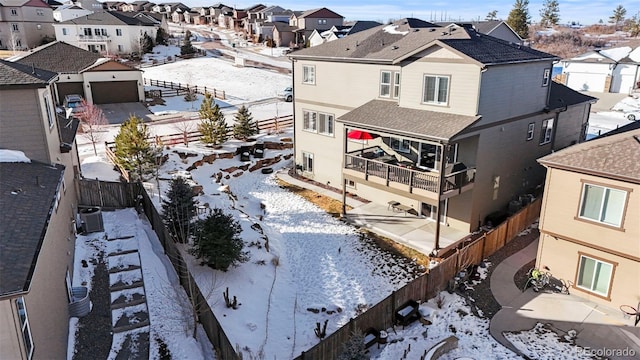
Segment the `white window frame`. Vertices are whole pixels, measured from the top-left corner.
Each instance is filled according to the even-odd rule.
[[[316,82],[315,70],[315,66],[311,65],[304,65],[302,66],[303,72],[303,76],[302,83],[305,84],[315,84]]]
[[[543,80],[542,85],[543,87],[547,87],[549,85],[550,81],[551,73],[551,69],[547,68],[545,68],[543,74]]]
[[[15,299],[15,303],[21,330],[22,334],[22,339],[27,355],[27,359],[32,359],[34,350],[34,346],[33,339],[31,334],[28,316],[25,302],[24,297],[20,297]],[[26,346],[29,344],[31,346]],[[21,310],[23,313],[22,315]]]
[[[315,133],[328,136],[334,136],[335,126],[335,116],[332,114],[308,110],[303,109],[303,131]]]
[[[116,31],[116,36],[122,36],[122,29],[117,28]]]
[[[628,192],[620,189],[606,187],[606,186],[584,183],[582,189],[580,205],[578,214],[579,218],[598,223],[610,226],[621,227],[624,219],[626,204],[627,202]],[[599,202],[598,218],[594,218],[585,214],[588,193],[588,188],[599,188],[603,189],[600,199],[593,199]],[[610,205],[612,206],[616,205],[608,202],[611,192],[615,192],[619,194],[624,194],[621,203],[622,208],[618,209],[614,209],[619,211],[620,217],[617,222],[608,222],[604,220]]]
[[[67,28],[62,28],[62,33],[64,36],[68,35]]]
[[[18,14],[17,9],[13,8],[9,11],[11,12],[11,16],[17,16]]]
[[[391,97],[392,79],[392,72],[390,71],[381,71],[380,74],[380,82],[379,95],[380,97],[389,98]],[[386,76],[386,80],[385,82],[385,78]]]
[[[317,132],[317,113],[313,111],[303,110],[303,130],[309,132]]]
[[[549,119],[543,120],[542,124],[542,128],[540,141],[540,145],[544,145],[550,143],[552,139],[553,128],[554,124],[554,120],[555,119],[551,118]]]
[[[535,135],[535,122],[534,124],[533,122],[528,124],[527,135],[526,140],[529,141],[533,139]]]
[[[119,52],[123,52],[124,50],[124,49],[123,45],[119,44],[118,45],[118,50]]]
[[[576,282],[576,287],[589,292],[608,298],[609,296],[611,282],[612,282],[615,270],[615,264],[598,259],[581,253],[579,259],[577,275]],[[610,266],[609,277],[605,286],[606,290],[605,293],[598,291],[594,288],[596,283],[597,275],[601,273],[602,266]],[[582,280],[584,276],[582,272],[583,268],[583,261],[587,259],[595,262],[594,270],[590,280],[591,286],[589,287],[582,285]]]
[[[410,153],[411,145],[411,141],[407,139],[398,138],[394,137],[390,137],[389,144],[390,148],[398,152],[405,153]]]
[[[13,23],[11,24],[12,28],[12,32],[20,32],[19,28],[19,24],[15,23]]]
[[[313,173],[314,171],[313,166],[314,168],[314,163],[313,159],[314,159],[313,153],[306,152],[302,152],[303,162],[302,166],[302,170],[306,172]]]
[[[86,36],[92,36],[92,29],[90,28],[83,28],[83,35]]]
[[[397,71],[393,73],[393,83],[392,96],[394,99],[398,99],[399,98],[400,90],[400,73],[401,72]]]
[[[36,12],[38,16],[44,16],[44,11],[41,9],[37,9]]]
[[[327,24],[327,20],[325,19],[318,19],[318,24],[321,25],[325,25]]]
[[[48,96],[45,95],[44,98],[46,115],[48,120],[49,128],[49,129],[53,128],[54,124],[54,122],[52,112],[51,104],[50,104]]]
[[[425,74],[423,78],[423,87],[422,102],[426,104],[439,105],[447,105],[449,100],[450,80],[450,76],[444,75],[437,75]],[[431,92],[427,88],[428,78],[434,78],[435,82],[432,96],[434,100],[429,100],[428,96]],[[446,89],[442,88],[441,83],[446,78]],[[443,100],[440,98],[441,92],[446,91],[444,95],[445,99]]]
[[[323,113],[319,112],[317,117],[318,123],[317,121],[318,127],[318,133],[323,135],[330,136],[334,135],[334,114]]]

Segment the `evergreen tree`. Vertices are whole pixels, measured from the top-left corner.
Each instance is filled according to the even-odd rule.
[[[154,42],[153,44],[153,39],[146,33],[144,33],[144,34],[141,41],[141,49],[142,53],[149,53],[153,52]]]
[[[342,347],[342,352],[338,356],[337,360],[368,360],[369,356],[367,355],[364,340],[364,335],[360,331],[356,331],[352,333],[350,338],[344,343]]]
[[[494,11],[489,12],[485,18],[486,21],[490,21],[497,20],[497,15],[498,11],[496,10],[492,10]]]
[[[121,126],[118,133],[115,138],[115,154],[117,163],[128,171],[138,179],[142,179],[143,175],[151,169],[155,164],[156,153],[148,140],[149,136],[149,131],[146,124],[139,118],[134,115],[131,115]]]
[[[184,37],[183,43],[180,49],[181,56],[182,55],[188,55],[196,53],[196,49],[193,46],[191,42],[191,35],[192,37],[191,31],[187,30]]]
[[[191,221],[196,214],[194,194],[190,186],[185,179],[180,176],[170,181],[170,187],[166,194],[166,198],[162,202],[162,207],[163,211],[162,218],[165,225],[170,233],[182,243],[186,243],[192,231],[191,226]]]
[[[516,0],[512,10],[510,12],[506,22],[522,39],[528,39],[528,25],[530,18],[528,11],[529,0]]]
[[[156,34],[156,40],[155,40],[157,45],[168,45],[168,36],[166,32],[162,27],[158,27]]]
[[[231,214],[225,215],[220,208],[214,208],[211,214],[204,219],[197,220],[194,227],[194,239],[191,253],[199,259],[205,264],[215,269],[226,271],[230,266],[245,262],[249,259],[248,252],[243,251],[244,242],[239,236],[242,230],[239,222],[235,220]]]
[[[212,95],[207,92],[199,110],[200,122],[198,125],[198,129],[202,136],[201,141],[208,145],[215,146],[222,144],[228,139],[228,130],[226,124],[226,120],[218,105],[216,104]]]
[[[636,15],[630,19],[626,20],[624,30],[629,32],[630,37],[636,37],[640,35],[640,15]]]
[[[623,22],[625,18],[627,12],[625,8],[621,5],[618,5],[616,9],[614,9],[613,14],[613,15],[609,17],[609,22],[616,26],[617,26]]]
[[[235,123],[233,127],[233,134],[234,138],[241,140],[246,140],[253,135],[257,134],[257,127],[253,120],[252,116],[248,109],[243,105],[238,111],[235,116]]]
[[[541,19],[539,24],[544,27],[548,27],[553,26],[558,24],[560,20],[559,13],[559,5],[558,0],[546,0],[543,2],[543,6],[540,12]]]

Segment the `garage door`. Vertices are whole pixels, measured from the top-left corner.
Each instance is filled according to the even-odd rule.
[[[605,85],[607,76],[603,74],[581,73],[571,72],[568,73],[567,86],[574,90],[579,91],[604,92]]]
[[[93,99],[93,103],[98,104],[123,103],[128,102],[139,102],[138,93],[137,81],[112,81],[108,82],[90,82]]]
[[[84,98],[84,90],[82,82],[70,82],[66,83],[60,82],[56,84],[58,96],[58,104],[62,104],[64,99],[66,95],[72,94],[76,94],[80,95]]]

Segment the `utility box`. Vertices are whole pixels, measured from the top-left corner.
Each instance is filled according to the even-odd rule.
[[[86,233],[100,232],[104,231],[104,227],[102,213],[100,207],[89,207],[85,208],[80,208],[79,213],[83,231]]]

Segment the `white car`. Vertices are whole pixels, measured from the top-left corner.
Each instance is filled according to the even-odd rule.
[[[635,109],[637,110],[633,110],[625,112],[625,116],[628,120],[633,121],[640,121],[640,109]]]
[[[278,97],[286,101],[287,102],[291,102],[293,99],[293,91],[292,87],[288,87],[283,90],[283,91],[278,93]]]

